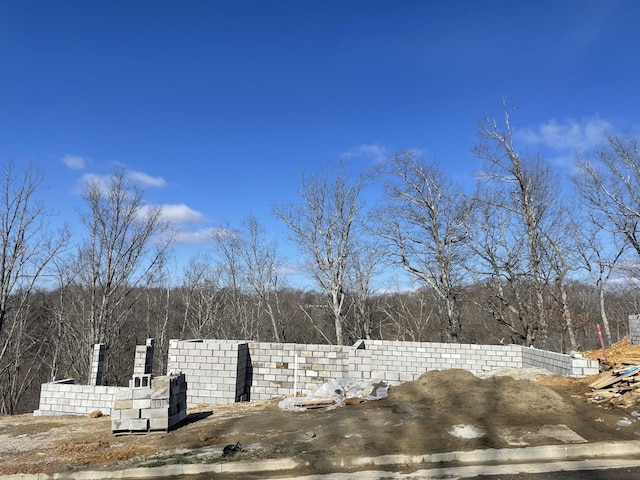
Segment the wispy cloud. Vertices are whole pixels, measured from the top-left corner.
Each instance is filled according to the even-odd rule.
[[[65,155],[62,160],[65,165],[69,168],[75,170],[81,170],[85,168],[86,162],[84,158],[76,155]]]
[[[607,133],[611,132],[613,128],[612,124],[605,120],[598,117],[583,119],[578,121],[571,119],[561,123],[554,119],[537,127],[525,129],[517,132],[517,137],[522,140],[530,144],[537,144],[547,146],[557,151],[561,152],[572,151],[572,152],[589,150],[602,143]]]
[[[189,244],[204,245],[209,244],[214,238],[223,236],[231,236],[235,234],[227,229],[216,227],[209,227],[191,231],[181,231],[176,235],[175,240],[178,243]]]
[[[127,174],[130,179],[134,182],[142,186],[147,187],[162,188],[166,186],[167,184],[163,177],[154,177],[146,173],[137,171],[129,171]]]
[[[365,144],[350,148],[342,153],[341,157],[348,160],[349,159],[363,158],[369,160],[373,160],[375,163],[384,161],[388,157],[389,153],[386,147],[376,144]]]
[[[98,186],[101,192],[106,192],[109,187],[109,176],[96,174],[92,173],[84,173],[81,177],[74,188],[73,192],[78,195],[82,193],[87,185],[91,184]]]

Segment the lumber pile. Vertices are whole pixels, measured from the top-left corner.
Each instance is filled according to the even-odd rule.
[[[599,360],[601,364],[608,363],[609,366],[615,366],[624,364],[629,365],[640,365],[640,345],[632,345],[631,342],[630,336],[626,336],[618,342],[610,346],[606,350],[607,358],[607,362],[604,361],[604,355],[601,349],[585,352],[583,356],[590,359]]]
[[[596,380],[589,384],[589,388],[593,391],[585,394],[590,397],[588,401],[592,403],[628,408],[635,406],[640,400],[640,366],[636,365],[622,364],[612,369],[607,371],[599,376]]]

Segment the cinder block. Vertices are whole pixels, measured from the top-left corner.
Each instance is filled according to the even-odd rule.
[[[169,417],[164,417],[166,418],[149,418],[149,430],[167,430],[170,428]]]
[[[170,393],[169,388],[163,388],[161,389],[152,389],[150,393],[150,397],[152,400],[169,399],[170,397]]]
[[[133,408],[133,400],[115,400],[113,405],[113,409],[116,410],[124,410]]]
[[[116,432],[119,431],[148,431],[149,424],[148,419],[130,419],[112,420],[112,431]]]
[[[140,418],[150,418],[148,419],[155,418],[153,419],[160,418],[168,418],[169,414],[169,408],[149,408],[140,410]]]
[[[149,397],[145,399],[136,399],[132,400],[132,408],[136,409],[140,409],[151,408],[151,405],[152,401]]]
[[[132,400],[146,399],[150,399],[152,396],[153,390],[150,388],[136,388],[132,389]]]

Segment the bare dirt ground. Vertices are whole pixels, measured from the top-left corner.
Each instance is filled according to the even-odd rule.
[[[191,410],[185,423],[169,433],[118,436],[112,435],[110,417],[93,418],[73,416],[53,417],[35,417],[28,415],[0,417],[0,474],[25,473],[48,473],[78,470],[106,470],[173,463],[218,462],[224,446],[241,442],[246,451],[233,459],[295,457],[312,461],[332,457],[378,456],[397,453],[419,454],[487,448],[501,448],[582,442],[637,440],[640,435],[640,425],[632,411],[605,408],[587,402],[588,385],[594,378],[574,380],[559,376],[540,376],[533,380],[501,376],[479,378],[462,369],[427,372],[417,380],[390,389],[388,398],[326,410],[288,411],[279,409],[277,399],[252,403],[211,405]],[[629,421],[624,425],[618,424],[625,416]]]

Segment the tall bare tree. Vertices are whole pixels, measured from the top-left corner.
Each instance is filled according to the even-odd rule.
[[[38,290],[46,285],[45,277],[52,262],[68,243],[69,234],[66,228],[57,233],[49,230],[50,215],[43,204],[38,201],[37,196],[44,188],[44,176],[30,164],[20,172],[12,162],[2,166],[2,177],[0,185],[0,414],[11,414],[29,383],[38,377],[33,373],[36,357],[49,347],[46,340],[48,334],[47,327],[35,310],[34,303]]]
[[[628,244],[622,240],[623,236],[618,233],[612,233],[603,228],[603,218],[595,211],[586,211],[580,219],[575,221],[572,230],[574,235],[577,254],[578,264],[582,269],[586,270],[597,291],[600,320],[602,324],[606,340],[609,345],[613,342],[612,334],[606,306],[606,288],[609,281],[628,248]]]
[[[400,152],[388,160],[376,173],[384,188],[384,205],[374,211],[375,232],[386,242],[390,258],[412,276],[430,287],[436,295],[445,327],[441,339],[446,342],[459,342],[461,333],[460,306],[467,249],[465,241],[468,233],[468,223],[471,213],[471,203],[461,191],[445,174],[436,163],[429,163],[417,158],[413,152]]]
[[[479,192],[478,199],[496,212],[501,211],[509,217],[501,216],[507,223],[512,244],[502,246],[506,248],[521,248],[521,257],[525,262],[524,274],[528,275],[528,281],[534,293],[534,313],[537,324],[527,333],[526,343],[533,342],[539,333],[541,343],[545,345],[549,318],[545,299],[546,277],[545,268],[550,268],[545,262],[545,237],[557,213],[556,206],[559,196],[558,176],[540,155],[521,155],[516,147],[514,139],[514,130],[511,124],[509,108],[503,103],[504,117],[502,125],[487,116],[478,122],[477,134],[480,141],[474,147],[474,154],[485,161],[479,176]],[[493,214],[484,216],[489,222],[485,227],[490,228]]]
[[[266,314],[271,325],[273,340],[280,342],[285,340],[283,320],[285,315],[280,303],[279,292],[281,281],[278,271],[282,268],[283,263],[279,256],[277,243],[273,240],[268,238],[264,228],[256,217],[250,216],[243,223],[243,227],[240,254],[244,263],[246,280],[251,289],[254,296],[258,312]]]
[[[183,283],[180,289],[183,305],[183,323],[180,338],[187,336],[194,338],[227,338],[228,333],[223,322],[223,314],[224,308],[221,290],[221,278],[220,267],[214,263],[214,260],[210,254],[198,253],[190,258],[183,274]]]
[[[529,299],[531,290],[524,261],[526,244],[523,234],[518,230],[512,228],[511,216],[506,210],[494,208],[494,202],[498,202],[499,193],[484,201],[480,196],[474,215],[469,244],[474,253],[473,271],[475,284],[485,287],[478,289],[480,294],[475,296],[474,303],[500,325],[506,327],[514,343],[533,344],[540,328],[536,312]]]
[[[364,186],[362,179],[350,184],[343,163],[329,176],[327,171],[321,176],[314,175],[302,176],[302,183],[299,193],[301,203],[296,204],[292,203],[275,207],[275,213],[287,226],[293,239],[306,259],[306,269],[322,292],[326,292],[334,324],[335,342],[343,345],[345,341],[344,328],[346,305],[347,273],[353,260],[352,253],[358,226],[357,222],[361,211],[360,194]]]
[[[144,200],[144,192],[135,186],[124,169],[118,168],[104,183],[94,178],[87,179],[83,196],[87,210],[81,214],[81,221],[87,230],[87,237],[80,247],[78,257],[78,283],[89,293],[87,309],[88,319],[88,347],[94,343],[112,343],[141,293],[141,287],[160,270],[172,239],[169,226],[162,218],[160,209],[146,204]]]
[[[221,291],[224,295],[225,321],[233,338],[252,339],[258,339],[258,322],[253,308],[253,304],[249,297],[250,287],[247,283],[246,266],[243,258],[244,238],[227,223],[226,227],[217,229],[213,232],[213,248],[217,255],[218,264],[221,275]]]
[[[560,210],[556,220],[559,225],[550,225],[548,230],[544,233],[547,245],[545,251],[546,260],[550,267],[548,271],[550,275],[548,282],[556,288],[550,288],[551,296],[555,298],[557,303],[560,307],[562,317],[572,351],[578,351],[578,344],[574,328],[572,311],[570,306],[567,285],[567,278],[570,272],[578,270],[576,258],[575,237],[570,234],[572,229],[570,217],[572,212]],[[564,349],[564,345],[560,345],[561,349]]]

